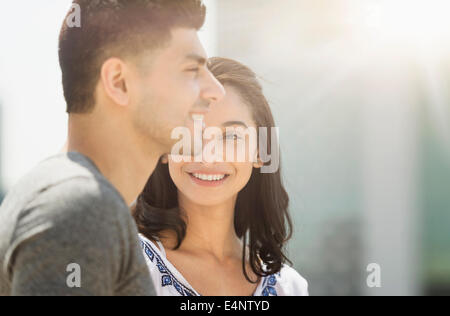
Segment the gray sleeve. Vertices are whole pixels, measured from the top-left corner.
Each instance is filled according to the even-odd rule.
[[[51,187],[43,192],[22,212],[9,254],[10,277],[13,295],[152,295],[151,281],[139,248],[136,228],[125,204],[115,191],[90,179],[78,178]],[[77,269],[72,269],[74,264],[81,269],[78,279]]]

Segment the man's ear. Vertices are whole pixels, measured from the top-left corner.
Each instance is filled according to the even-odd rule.
[[[161,163],[164,164],[168,164],[168,154],[164,154],[161,158]]]
[[[110,58],[102,64],[101,73],[101,81],[106,95],[115,103],[122,106],[127,106],[129,102],[129,95],[126,82],[126,66],[123,61],[117,58]]]

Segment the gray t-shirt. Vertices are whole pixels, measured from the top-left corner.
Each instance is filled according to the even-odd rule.
[[[118,192],[100,172],[90,159],[78,153],[68,153],[49,158],[41,163],[15,186],[5,198],[0,208],[0,296],[15,295],[134,295],[145,296],[155,294],[147,266],[139,245],[137,229],[126,203]]]

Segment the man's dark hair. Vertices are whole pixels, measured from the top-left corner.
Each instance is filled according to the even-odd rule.
[[[95,102],[95,88],[100,76],[100,71],[103,64],[108,58],[115,57],[121,58],[139,56],[144,52],[160,47],[168,43],[171,38],[171,29],[178,27],[200,29],[205,22],[206,9],[201,0],[74,0],[73,5],[79,5],[81,12],[81,27],[70,27],[66,21],[73,11],[68,13],[61,30],[59,42],[59,57],[62,74],[62,80],[68,113],[84,113],[89,112],[93,109]]]

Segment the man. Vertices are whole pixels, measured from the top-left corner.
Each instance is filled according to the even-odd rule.
[[[197,36],[197,30],[203,25],[206,11],[200,0],[75,0],[81,11],[81,27],[71,27],[65,22],[60,33],[59,53],[63,79],[63,85],[69,117],[68,153],[47,159],[17,184],[6,197],[0,209],[0,295],[153,295],[152,284],[138,243],[136,227],[128,207],[141,191],[161,156],[169,152],[176,140],[171,139],[171,130],[179,126],[193,127],[195,118],[209,110],[209,104],[222,98],[224,94],[223,88],[206,68],[206,54]]]

